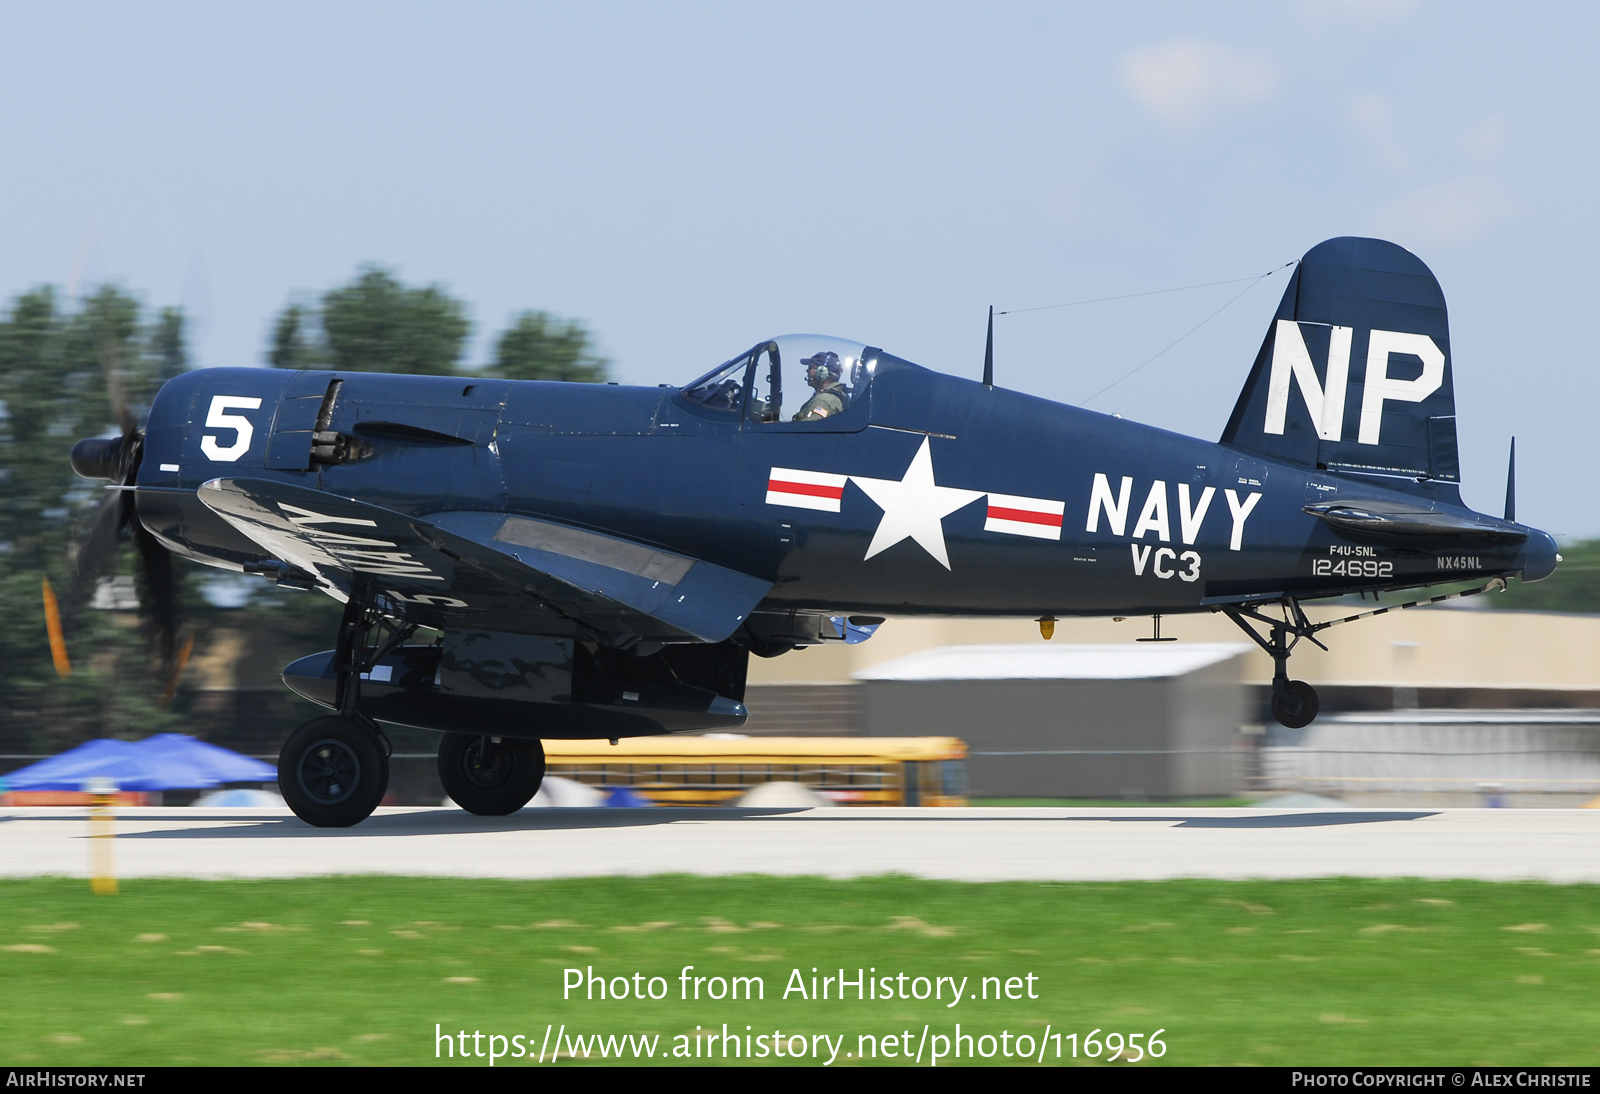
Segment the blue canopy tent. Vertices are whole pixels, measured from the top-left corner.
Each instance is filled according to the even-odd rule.
[[[206,772],[218,783],[252,783],[277,782],[278,773],[275,766],[186,735],[174,734],[157,734],[139,743],[138,747],[147,755],[166,757],[193,765]]]
[[[104,772],[116,768],[134,752],[137,746],[131,742],[113,739],[99,739],[89,741],[66,752],[17,770],[0,780],[6,790],[23,791],[52,790],[79,791],[87,779],[102,777]]]
[[[183,735],[160,734],[137,743],[100,738],[1,777],[0,788],[9,791],[82,791],[88,779],[109,780],[121,791],[159,791],[173,789],[210,789],[229,782],[274,782],[278,776],[274,766]]]

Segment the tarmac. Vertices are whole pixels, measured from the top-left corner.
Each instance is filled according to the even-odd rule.
[[[118,877],[260,878],[352,874],[526,878],[683,873],[705,875],[763,874],[850,877],[893,874],[967,881],[1298,878],[1340,876],[1600,882],[1600,810],[1468,809],[1187,809],[1139,808],[526,809],[508,817],[480,818],[453,808],[384,808],[356,828],[331,830],[309,827],[284,809],[127,808],[117,811],[114,868]],[[89,823],[84,809],[33,807],[0,810],[0,876],[88,876]]]

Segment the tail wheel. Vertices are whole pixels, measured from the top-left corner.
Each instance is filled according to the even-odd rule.
[[[545,759],[541,741],[448,732],[441,743],[438,758],[438,770],[442,784],[452,800],[471,813],[488,816],[511,814],[523,807],[538,791],[545,772]]]
[[[1318,695],[1312,686],[1302,681],[1292,680],[1286,683],[1282,694],[1273,694],[1272,709],[1275,719],[1287,728],[1298,729],[1309,725],[1317,716],[1320,706]]]
[[[315,719],[297,728],[285,744],[279,758],[279,788],[289,806],[304,822],[319,827],[349,827],[367,818],[382,800],[389,780],[388,762],[376,734],[366,726],[348,719],[330,716]]]

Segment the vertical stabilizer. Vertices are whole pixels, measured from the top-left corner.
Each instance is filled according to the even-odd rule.
[[[1341,237],[1318,244],[1304,256],[1292,277],[1221,440],[1284,461],[1340,471],[1443,484],[1459,483],[1452,370],[1446,304],[1437,280],[1421,260],[1396,244],[1374,239]]]

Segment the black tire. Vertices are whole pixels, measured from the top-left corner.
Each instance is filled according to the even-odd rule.
[[[348,827],[365,820],[382,801],[389,779],[388,761],[377,735],[368,727],[345,718],[331,716],[314,719],[295,730],[283,747],[279,761],[279,788],[291,810],[304,821],[316,827]]]
[[[537,792],[544,776],[545,759],[541,741],[490,737],[473,734],[447,733],[441,742],[438,757],[438,770],[441,781],[450,798],[468,812],[485,816],[507,815],[521,809]]]
[[[1317,716],[1320,706],[1319,698],[1314,688],[1303,681],[1293,680],[1287,682],[1284,695],[1273,695],[1272,710],[1275,718],[1286,728],[1298,729],[1309,725]]]

